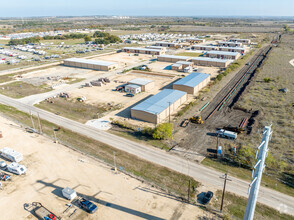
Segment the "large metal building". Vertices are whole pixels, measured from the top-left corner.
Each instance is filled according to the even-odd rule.
[[[233,42],[237,42],[249,45],[250,43],[251,45],[251,40],[249,39],[242,39],[232,38],[228,41]]]
[[[246,48],[240,47],[219,47],[219,51],[224,51],[233,52],[237,52],[241,54],[244,54],[246,50],[244,49]]]
[[[158,56],[158,61],[168,62],[175,63],[179,61],[190,61],[191,59],[191,57],[183,56],[167,55],[160,55],[162,56]]]
[[[182,46],[182,45],[178,43],[168,42],[156,42],[154,46],[169,47],[177,48],[181,48]]]
[[[210,76],[209,74],[193,72],[194,73],[192,73],[181,79],[173,84],[173,89],[183,91],[188,93],[189,94],[196,94],[204,87],[210,82]]]
[[[241,47],[242,45],[242,43],[238,42],[223,41],[217,43],[219,44],[217,45],[221,46],[236,47]]]
[[[160,55],[165,54],[165,50],[159,49],[144,48],[128,47],[124,47],[122,50],[123,52],[134,53],[148,54],[153,55]]]
[[[205,54],[205,56],[212,58],[227,59],[237,60],[241,55],[240,53],[236,52],[219,51],[207,51]]]
[[[218,47],[217,46],[203,45],[194,45],[190,48],[193,50],[210,51],[213,50],[218,50]]]
[[[193,65],[204,66],[209,66],[216,67],[225,68],[233,61],[231,60],[225,59],[221,59],[205,57],[193,57],[191,61],[195,64]]]
[[[118,67],[116,63],[103,61],[98,60],[94,60],[78,58],[70,58],[64,60],[64,65],[66,66],[84,68],[96,70],[108,71],[108,70],[117,68]]]
[[[182,91],[169,89],[165,89],[150,98],[149,98],[140,103],[131,109],[131,117],[137,119],[153,123],[155,124],[163,122],[168,116],[177,110],[180,105],[187,101],[187,93]]]

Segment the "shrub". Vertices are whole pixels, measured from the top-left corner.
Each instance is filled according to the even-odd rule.
[[[266,77],[264,78],[264,82],[269,83],[272,81],[270,78]]]
[[[173,125],[170,123],[164,123],[160,124],[155,128],[153,133],[152,136],[154,139],[161,140],[166,139],[172,137],[172,135]]]
[[[223,77],[223,74],[220,74],[215,78],[219,81],[221,81]]]

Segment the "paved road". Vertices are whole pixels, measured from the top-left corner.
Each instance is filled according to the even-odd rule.
[[[73,131],[107,144],[115,148],[122,150],[146,160],[188,175],[203,183],[208,187],[220,189],[222,188],[223,181],[218,177],[224,174],[213,170],[212,170],[196,163],[188,162],[184,159],[161,150],[138,143],[122,138],[86,125],[70,120],[46,111],[34,107],[20,102],[17,100],[0,95],[0,103],[12,106],[22,111],[27,112],[31,110],[33,114],[39,113],[41,118]],[[267,188],[261,187],[260,189],[258,201],[271,207],[280,210],[280,211],[294,215],[294,197],[289,196]],[[247,191],[248,189],[248,182],[231,177],[232,181],[227,184],[227,190],[242,196],[248,197]]]

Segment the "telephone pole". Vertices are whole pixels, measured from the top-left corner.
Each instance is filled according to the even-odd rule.
[[[265,166],[265,160],[267,156],[268,152],[268,144],[271,138],[272,133],[271,128],[271,126],[265,126],[263,134],[262,142],[261,143],[258,147],[256,151],[256,154],[255,159],[257,159],[257,161],[252,171],[252,176],[253,180],[252,181],[249,185],[248,192],[249,192],[249,196],[248,200],[244,217],[244,220],[252,220],[254,216],[255,209],[261,181],[262,177],[262,173],[264,172]]]
[[[39,130],[40,134],[42,134],[42,127],[39,114],[38,112],[38,116]]]
[[[32,123],[32,125],[35,133],[35,125],[33,119],[32,112],[30,110],[30,116]]]
[[[221,205],[220,209],[221,213],[223,209],[223,203],[225,195],[226,183],[228,179],[228,181],[232,181],[232,180],[227,178],[227,173],[225,173],[224,177],[221,177],[219,178],[224,179],[224,184],[222,196]]]

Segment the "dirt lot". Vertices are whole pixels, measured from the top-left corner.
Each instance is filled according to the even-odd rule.
[[[34,219],[31,213],[27,211],[23,207],[25,203],[40,202],[49,209],[65,219],[69,219],[69,215],[77,208],[76,212],[70,219],[139,219],[143,218],[150,219],[191,219],[197,217],[214,217],[195,206],[184,204],[158,190],[151,187],[122,173],[115,174],[109,167],[103,164],[58,144],[54,144],[51,140],[36,134],[25,133],[19,126],[1,117],[0,120],[3,136],[0,140],[1,146],[8,146],[24,154],[24,161],[21,163],[27,166],[28,170],[26,176],[18,176],[12,175],[12,182],[3,182],[3,188],[0,192],[1,199],[0,206],[1,218],[9,220],[16,219]],[[60,190],[67,186],[75,189],[78,194],[86,197],[98,205],[98,210],[94,215],[87,214],[82,210],[74,206],[68,211],[63,213],[67,207],[66,204],[70,202],[64,199],[61,194]]]
[[[95,60],[101,60],[118,63],[118,68],[127,68],[128,66],[136,64],[136,63],[154,59],[157,57],[155,56],[143,54],[139,54],[139,56],[134,56],[134,54],[132,53],[126,53],[122,52],[120,53],[119,53],[108,55],[103,56],[95,58],[92,59]]]

